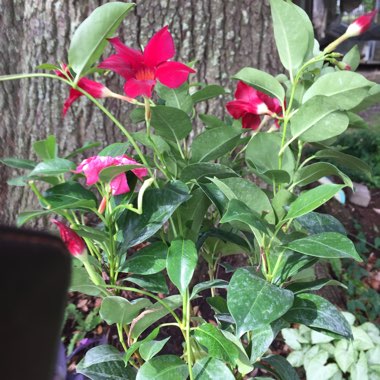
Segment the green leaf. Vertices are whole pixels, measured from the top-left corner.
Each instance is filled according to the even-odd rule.
[[[39,163],[30,173],[29,176],[51,176],[60,175],[71,171],[75,169],[76,167],[74,163],[68,160],[61,158],[57,158],[53,159],[47,159],[43,162]]]
[[[230,370],[225,363],[217,359],[209,357],[205,357],[197,361],[194,365],[193,370],[193,374],[196,380],[234,380],[235,378]]]
[[[314,212],[311,212],[296,219],[297,222],[311,234],[316,234],[324,232],[337,232],[341,234],[346,235],[346,231],[343,225],[335,218],[331,215]]]
[[[263,325],[258,328],[252,330],[251,332],[253,338],[251,344],[251,349],[250,362],[253,364],[257,362],[261,357],[269,348],[275,338],[274,332],[270,324],[266,324],[268,325]]]
[[[262,92],[272,97],[277,98],[281,102],[283,102],[285,98],[285,91],[279,81],[271,75],[263,71],[248,67],[242,69],[232,77],[235,79],[240,80]]]
[[[349,123],[349,119],[346,113],[337,110],[339,105],[333,103],[326,96],[316,96],[301,106],[299,110],[291,119],[291,126],[292,138],[288,143],[299,138],[304,141],[309,142],[323,141],[340,134],[346,130]]]
[[[165,106],[156,106],[151,109],[152,116],[151,121],[151,125],[154,127],[157,134],[165,139],[174,141],[178,141],[183,139],[187,137],[192,130],[192,124],[190,119],[188,115],[183,111],[179,109],[173,107]]]
[[[112,37],[120,24],[129,11],[134,7],[134,3],[112,2],[103,5],[95,9],[88,18],[85,19],[76,30],[72,38],[68,53],[68,60],[69,64],[74,70],[78,79],[100,58],[107,43],[107,38]]]
[[[263,358],[263,362],[268,363],[272,369],[272,372],[277,375],[280,380],[300,380],[299,376],[295,370],[285,358],[279,355],[272,355],[267,357]]]
[[[94,240],[100,243],[104,243],[109,237],[107,233],[97,228],[81,225],[74,225],[76,226],[72,226],[72,227],[79,236]]]
[[[196,103],[212,99],[225,94],[225,91],[223,87],[218,85],[213,84],[211,85],[207,85],[203,88],[196,92],[191,95],[191,97],[194,103]]]
[[[188,189],[186,185],[179,181],[175,181],[161,189],[149,189],[144,193],[143,206],[143,214],[139,215],[133,212],[129,211],[125,213],[123,218],[119,222],[119,226],[124,232],[124,241],[123,246],[125,249],[136,245],[144,241],[156,233],[182,203],[189,199]]]
[[[102,345],[93,348],[88,351],[84,359],[77,365],[76,370],[79,373],[84,375],[93,380],[134,380],[136,375],[135,370],[131,367],[126,367],[120,352],[112,346],[108,345]]]
[[[138,164],[136,165],[127,165],[113,166],[107,167],[103,169],[99,172],[99,177],[100,181],[105,182],[103,183],[109,182],[115,177],[120,174],[124,173],[133,169],[142,168],[144,168],[144,166]]]
[[[283,182],[290,182],[291,177],[293,174],[295,166],[295,160],[293,154],[289,148],[284,149],[282,164],[282,170],[278,170],[278,152],[280,151],[282,144],[282,139],[280,134],[276,133],[266,133],[260,132],[253,137],[247,146],[245,158],[248,166],[256,170],[259,176],[271,179],[275,178],[278,183],[279,178]],[[270,156],[267,152],[271,152]]]
[[[59,207],[69,209],[71,209],[74,205],[77,209],[78,202],[82,201],[83,207],[90,208],[95,208],[97,204],[97,200],[94,194],[90,191],[86,189],[78,183],[69,181],[55,186],[49,189],[44,193],[44,197],[47,202],[54,208]]]
[[[180,239],[172,241],[168,253],[166,266],[168,275],[173,284],[177,287],[182,295],[184,295],[193,275],[197,263],[198,257],[197,251],[194,242],[190,240],[181,240]]]
[[[33,149],[39,158],[43,160],[51,160],[56,158],[57,156],[57,147],[56,140],[55,136],[49,135],[46,140],[44,140],[36,141],[33,145]]]
[[[155,242],[141,249],[132,256],[125,261],[120,269],[120,272],[128,273],[132,273],[146,275],[157,273],[165,269],[166,265],[166,259],[168,248],[164,243],[160,242]]]
[[[323,298],[317,295],[304,293],[296,295],[294,299],[294,303],[291,309],[285,314],[284,319],[291,323],[300,323],[317,330],[326,330],[352,340],[352,335],[350,326],[344,317],[335,306]]]
[[[3,164],[13,168],[22,169],[26,169],[30,170],[34,169],[37,164],[38,163],[32,162],[34,161],[29,160],[14,158],[1,158],[0,161]]]
[[[23,187],[28,185],[27,182],[29,178],[26,176],[16,176],[18,177],[10,178],[5,182],[10,186],[18,186]]]
[[[130,302],[126,299],[122,297],[116,296],[109,296],[103,299],[100,310],[100,315],[109,325],[117,323],[124,325],[131,323],[141,310],[149,307],[151,303],[148,299],[144,298],[136,299]]]
[[[151,135],[148,137],[145,131],[142,131],[138,132],[132,133],[132,136],[139,142],[143,145],[153,150],[157,150],[163,153],[165,152],[169,152],[170,151],[170,147],[168,143],[161,137],[156,135]]]
[[[181,173],[180,178],[182,182],[188,182],[194,179],[195,180],[204,182],[209,181],[204,177],[214,177],[221,178],[236,177],[238,176],[236,172],[230,168],[226,166],[216,163],[200,162],[185,166]]]
[[[206,347],[209,356],[223,361],[228,363],[233,366],[238,358],[239,353],[237,347],[220,332],[218,328],[213,325],[209,323],[203,324],[194,331],[194,335],[199,344]]]
[[[125,154],[130,144],[129,142],[123,143],[117,142],[119,143],[114,143],[109,145],[103,149],[98,153],[98,156],[107,156],[116,157]]]
[[[191,294],[190,299],[193,299],[196,295],[205,290],[207,290],[213,288],[227,288],[228,286],[228,282],[224,280],[218,279],[213,279],[215,280],[211,280],[199,283],[194,286]]]
[[[165,106],[177,108],[183,111],[188,114],[192,111],[193,107],[193,100],[188,91],[189,87],[188,82],[179,87],[174,89],[165,86],[158,82],[155,87],[155,91],[156,91],[159,97],[165,101]]]
[[[173,355],[164,355],[153,358],[142,365],[137,374],[136,380],[178,380],[186,380],[188,376],[188,371],[187,364],[178,357]]]
[[[324,232],[322,233],[313,235],[293,241],[284,245],[283,246],[291,250],[315,257],[328,258],[350,258],[360,262],[363,261],[357,252],[352,241],[342,234],[334,232]]]
[[[354,45],[344,56],[342,60],[345,63],[349,65],[352,71],[356,71],[360,63],[361,56],[360,51],[358,47],[358,45]]]
[[[147,361],[154,357],[157,353],[159,353],[171,337],[166,337],[168,338],[158,341],[154,341],[145,342],[140,346],[139,351],[140,354],[144,361]]]
[[[214,160],[223,156],[239,145],[240,141],[241,130],[237,130],[233,128],[224,126],[222,127],[209,129],[198,135],[194,140],[191,147],[191,153],[192,155],[191,162],[202,162]]]
[[[151,292],[158,293],[168,294],[169,292],[166,281],[166,279],[163,273],[157,273],[146,276],[147,275],[135,275],[127,277],[126,280],[135,284],[136,284],[142,288],[147,290]]]
[[[291,71],[301,66],[305,59],[310,53],[313,47],[310,42],[313,38],[313,29],[310,20],[306,17],[302,17],[301,13],[294,4],[281,0],[270,0],[275,39],[281,62],[287,70]]]
[[[316,181],[321,178],[325,176],[335,175],[340,177],[347,186],[353,189],[353,184],[349,177],[339,170],[338,168],[331,164],[322,162],[305,166],[300,169],[294,174],[293,181],[293,186],[305,186]]]
[[[315,158],[319,159],[323,159],[327,158],[332,160],[336,163],[342,165],[355,172],[363,174],[370,178],[371,176],[371,168],[363,161],[358,158],[341,152],[336,150],[328,149],[323,149],[315,153]]]
[[[99,142],[86,142],[83,146],[75,150],[63,158],[69,159],[78,155],[90,149],[97,147],[98,147],[102,144]]]
[[[303,103],[316,96],[322,95],[327,97],[343,110],[348,110],[353,108],[359,104],[368,94],[368,90],[373,85],[365,77],[357,73],[350,71],[334,71],[334,72],[326,74],[318,78],[316,82],[307,90],[303,99]]]
[[[324,279],[320,279],[308,282],[297,282],[293,283],[286,287],[289,290],[296,294],[298,293],[302,293],[310,291],[316,291],[321,289],[326,286],[340,286],[344,288],[348,288],[345,285],[338,281],[326,278]]]
[[[81,267],[75,267],[75,265],[72,269],[70,286],[69,291],[76,291],[88,295],[97,297],[103,294],[103,289],[95,285],[91,280],[85,268]]]
[[[198,114],[199,117],[206,126],[206,128],[216,128],[224,126],[226,126],[223,120],[221,120],[218,118],[212,115],[204,114]]]
[[[60,69],[59,66],[52,64],[46,63],[42,63],[44,64],[41,64],[35,67],[36,69],[47,70],[51,71]]]
[[[274,321],[283,315],[289,310],[293,303],[293,293],[287,290],[277,287],[258,277],[247,268],[236,270],[232,277],[228,288],[227,299],[228,308],[236,323],[236,334],[239,338],[246,332],[270,323]]]
[[[150,327],[156,322],[170,313],[161,303],[157,302],[145,312],[136,318],[135,323],[133,327],[130,332],[132,339],[137,339],[146,329]],[[174,310],[182,305],[182,297],[179,295],[174,295],[166,298],[162,299],[170,309]]]
[[[303,192],[295,201],[291,203],[288,213],[286,216],[285,220],[293,219],[299,217],[308,213],[319,207],[325,203],[329,200],[340,190],[344,187],[344,185],[328,184],[324,184],[310,190]]]

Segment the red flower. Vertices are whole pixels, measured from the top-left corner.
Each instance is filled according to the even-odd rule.
[[[269,115],[273,117],[282,112],[281,104],[278,99],[269,96],[255,89],[239,80],[235,94],[236,100],[231,101],[226,104],[227,111],[231,114],[234,119],[242,119],[242,124],[243,128],[256,130],[259,126],[261,122],[261,119],[260,115]]]
[[[346,37],[353,37],[358,36],[362,34],[368,30],[371,25],[371,24],[377,13],[377,10],[374,10],[361,16],[349,25],[345,33]]]
[[[77,168],[74,173],[83,173],[86,177],[86,185],[92,185],[99,181],[99,174],[103,169],[111,166],[134,165],[138,164],[137,162],[126,155],[114,157],[106,156],[95,156],[85,159]],[[126,173],[121,173],[113,178],[110,183],[111,191],[112,195],[119,195],[130,191],[125,174]],[[130,170],[141,180],[147,175],[147,169],[143,167]]]
[[[190,73],[195,73],[195,70],[179,62],[169,61],[175,53],[174,41],[166,25],[151,38],[143,52],[131,48],[126,46],[117,37],[109,39],[118,54],[112,55],[99,64],[99,68],[111,70],[125,78],[124,92],[128,97],[135,98],[141,95],[148,97],[152,97],[152,91],[156,83],[157,78],[165,86],[172,88],[177,88],[187,80]]]
[[[78,80],[77,86],[85,91],[95,98],[102,98],[110,96],[112,94],[110,90],[102,84],[84,77]],[[69,96],[66,100],[63,107],[63,115],[67,114],[67,111],[74,101],[83,95],[81,92],[71,87],[69,94]],[[62,68],[72,80],[72,76],[67,66],[65,63]],[[61,71],[56,71],[56,74],[61,77],[66,78],[66,77]]]
[[[86,246],[82,238],[70,228],[61,222],[55,219],[51,219],[52,222],[57,225],[58,229],[59,229],[60,235],[69,252],[75,257],[82,256],[87,253]]]

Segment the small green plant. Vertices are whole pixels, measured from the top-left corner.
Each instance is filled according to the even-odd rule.
[[[366,322],[358,326],[354,326],[355,320],[355,316],[350,313],[344,312],[344,316],[350,324],[352,329],[353,337],[352,341],[344,340],[320,333],[302,325],[297,328],[286,328],[281,331],[286,343],[293,351],[288,355],[287,359],[293,367],[303,367],[305,371],[307,380],[338,380],[342,379],[359,380],[376,380],[380,379],[380,331],[373,323]]]

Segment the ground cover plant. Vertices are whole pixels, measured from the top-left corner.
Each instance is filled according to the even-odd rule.
[[[66,83],[71,88],[63,107],[64,115],[78,98],[85,97],[107,115],[125,136],[125,141],[119,141],[82,160],[77,157],[98,145],[88,144],[64,156],[58,150],[54,135],[34,143],[35,160],[3,158],[5,164],[25,171],[21,176],[10,180],[10,184],[30,187],[39,202],[39,207],[21,213],[17,219],[20,226],[34,218],[49,215],[74,258],[71,290],[102,298],[99,313],[102,319],[117,329],[119,348],[103,343],[88,351],[75,370],[92,379],[242,379],[245,375],[255,378],[297,379],[297,373],[282,356],[265,354],[281,329],[296,322],[335,337],[352,338],[351,326],[336,307],[312,291],[330,283],[330,279],[308,280],[301,274],[321,259],[347,258],[359,261],[363,260],[334,217],[314,211],[345,187],[353,187],[350,178],[334,164],[343,164],[369,176],[368,166],[360,160],[342,152],[334,144],[335,139],[358,120],[355,111],[370,104],[380,91],[380,86],[355,73],[360,57],[355,47],[344,57],[333,51],[343,40],[363,33],[370,25],[375,13],[364,15],[350,25],[345,33],[321,52],[314,38],[312,25],[304,11],[287,0],[270,0],[277,49],[286,73],[274,76],[251,67],[242,68],[232,79],[237,83],[234,99],[225,103],[229,116],[222,120],[213,115],[197,114],[196,104],[225,93],[220,86],[191,82],[197,66],[171,60],[175,53],[173,39],[167,26],[159,26],[142,51],[131,41],[122,41],[116,36],[118,25],[135,5],[121,2],[108,3],[96,9],[75,31],[68,53],[67,64],[42,64],[38,73],[1,76],[0,80],[13,80],[33,77],[46,77]],[[102,104],[103,97],[111,97],[133,104],[132,121],[143,125],[141,131],[133,133]],[[160,338],[160,330],[178,328],[182,343],[181,354],[160,354],[169,340]],[[124,89],[115,92],[103,85],[108,70],[125,78]],[[213,311],[213,320],[194,314],[193,304],[203,299]],[[242,268],[227,264],[226,257],[242,253],[246,259]],[[341,184],[325,184],[308,187],[322,177],[331,175],[340,179]],[[196,116],[204,122],[204,131],[190,138]],[[313,155],[303,158],[305,144],[315,147]],[[254,175],[268,185],[265,191],[253,182]],[[113,53],[107,57],[102,56],[107,44],[112,44]],[[229,275],[218,277],[222,263]],[[197,273],[205,267],[207,273]]]

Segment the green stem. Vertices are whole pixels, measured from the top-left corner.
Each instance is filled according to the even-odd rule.
[[[128,348],[125,343],[123,336],[123,328],[121,323],[117,323],[117,328],[119,340],[125,352],[127,352]]]
[[[190,338],[190,314],[191,310],[190,306],[189,291],[187,287],[185,294],[183,296],[183,324],[185,327],[185,337],[186,351],[188,368],[190,379],[190,380],[194,380],[194,376],[192,370],[193,356]]]

